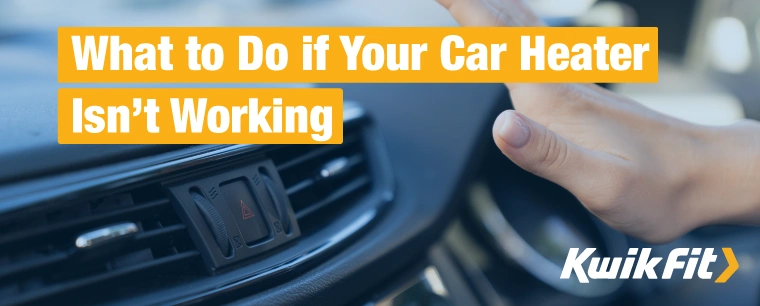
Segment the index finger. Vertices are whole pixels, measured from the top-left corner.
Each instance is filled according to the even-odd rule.
[[[437,0],[440,4],[444,6],[460,25],[465,26],[508,26],[517,27],[546,26],[533,12],[527,5],[520,0]],[[511,90],[516,89],[518,83],[505,83]],[[533,84],[536,85],[557,87],[557,84]]]
[[[459,24],[463,26],[543,26],[545,25],[530,9],[527,5],[520,0],[436,0],[446,8]]]

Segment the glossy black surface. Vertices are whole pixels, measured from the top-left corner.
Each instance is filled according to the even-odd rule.
[[[397,85],[351,84],[339,86],[344,88],[346,98],[361,102],[374,117],[384,136],[397,181],[396,199],[387,214],[368,232],[350,246],[326,262],[296,278],[238,301],[240,305],[258,304],[267,305],[313,305],[315,301],[325,305],[336,305],[352,301],[365,292],[388,280],[425,254],[426,250],[441,236],[445,227],[454,216],[463,193],[463,188],[475,172],[475,165],[483,149],[490,144],[490,134],[485,133],[501,107],[506,107],[506,89],[501,84],[413,84]]]

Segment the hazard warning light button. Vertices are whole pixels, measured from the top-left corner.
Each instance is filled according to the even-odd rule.
[[[220,186],[221,192],[229,208],[233,215],[242,235],[242,239],[246,245],[253,245],[264,240],[270,236],[269,228],[265,219],[246,182],[242,180],[235,180]],[[233,247],[240,247],[241,241],[232,241]],[[235,237],[230,238],[235,239]]]

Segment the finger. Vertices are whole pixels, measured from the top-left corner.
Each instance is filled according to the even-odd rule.
[[[481,2],[481,0],[438,0],[439,3],[443,5],[460,25],[465,26],[503,26],[510,25],[511,21],[502,16],[492,7]]]
[[[510,110],[504,112],[496,119],[493,129],[493,137],[500,150],[517,165],[524,169],[558,184],[573,192],[577,191],[581,192],[588,186],[596,186],[600,178],[609,177],[606,172],[615,161],[612,157],[604,153],[585,149],[569,141],[538,123],[515,111]]]
[[[467,26],[544,26],[543,22],[520,0],[436,0],[442,5],[447,8],[450,13],[460,25]]]
[[[436,0],[446,8],[459,24],[463,26],[543,26],[546,25],[520,0]],[[523,84],[517,83],[505,83],[512,90]]]

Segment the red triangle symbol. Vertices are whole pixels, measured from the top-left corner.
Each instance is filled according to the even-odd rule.
[[[242,211],[242,216],[244,220],[250,218],[254,216],[254,214],[246,204],[241,200],[240,203]]]

